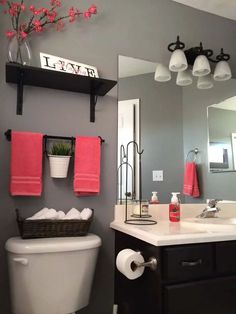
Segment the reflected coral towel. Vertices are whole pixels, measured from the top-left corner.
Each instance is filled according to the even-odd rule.
[[[12,131],[11,136],[11,151],[10,174],[10,194],[13,196],[40,196],[42,192],[42,167],[43,145],[43,134],[39,133],[22,132],[18,132]]]
[[[100,166],[101,146],[101,142],[99,137],[86,137],[78,136],[76,138],[75,149],[74,172],[74,191],[77,196],[89,196],[98,195],[100,191]]]
[[[188,162],[185,164],[184,183],[183,194],[189,196],[195,197],[199,197],[200,196],[198,183],[197,174],[196,164],[193,162]]]

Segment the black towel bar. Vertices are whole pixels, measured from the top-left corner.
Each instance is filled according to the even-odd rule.
[[[47,141],[47,139],[54,139],[69,140],[73,142],[75,141],[75,137],[71,137],[59,136],[48,135],[44,135],[44,140]],[[13,130],[9,129],[4,133],[5,135],[7,140],[10,141],[11,141],[11,131]],[[97,136],[100,138],[101,142],[101,144],[105,142],[105,141],[101,136]]]

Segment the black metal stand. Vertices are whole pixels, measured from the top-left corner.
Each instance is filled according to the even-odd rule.
[[[120,170],[122,173],[122,166],[125,165],[125,170],[126,174],[125,181],[125,221],[123,221],[127,224],[140,225],[153,225],[157,223],[156,221],[151,219],[146,219],[151,217],[151,215],[143,215],[142,212],[142,172],[141,155],[142,155],[144,151],[142,149],[140,152],[138,145],[136,141],[131,141],[127,144],[126,149],[126,153],[124,147],[122,144],[120,153],[121,159],[121,164],[118,168],[118,172]],[[132,167],[129,162],[129,145],[133,145],[134,149],[134,153],[138,154],[139,162],[139,202],[138,200],[139,206],[139,214],[137,215],[132,215],[133,218],[129,218],[128,215],[128,171],[129,165],[132,169]],[[122,200],[122,191],[120,194],[121,200]],[[134,182],[134,178],[132,178],[133,183]],[[133,177],[133,173],[132,171],[132,175]],[[122,205],[122,201],[121,202]]]
[[[124,199],[123,198],[122,194],[123,180],[123,176],[122,167],[125,166],[129,167],[130,171],[131,169],[132,177],[132,192],[126,190],[125,192],[125,196],[130,197],[134,201],[136,196],[135,194],[134,183],[135,179],[134,178],[134,170],[132,166],[129,162],[128,163],[126,158],[127,158],[124,145],[121,145],[120,148],[120,164],[117,170],[118,186],[117,196],[118,194],[119,196],[119,204],[123,204]]]

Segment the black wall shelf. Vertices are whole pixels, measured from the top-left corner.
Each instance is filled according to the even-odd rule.
[[[18,115],[22,115],[23,109],[23,91],[24,85],[34,86],[48,88],[62,90],[75,92],[89,94],[90,96],[90,122],[95,122],[95,108],[98,96],[105,96],[117,83],[117,81],[78,75],[56,71],[44,69],[38,67],[24,66],[14,63],[6,63],[6,83],[13,83],[17,84],[17,108],[16,112]]]

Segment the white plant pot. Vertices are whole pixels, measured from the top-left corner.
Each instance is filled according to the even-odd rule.
[[[71,156],[50,155],[49,155],[50,174],[51,177],[54,178],[66,178],[67,176],[69,165],[70,160]]]

